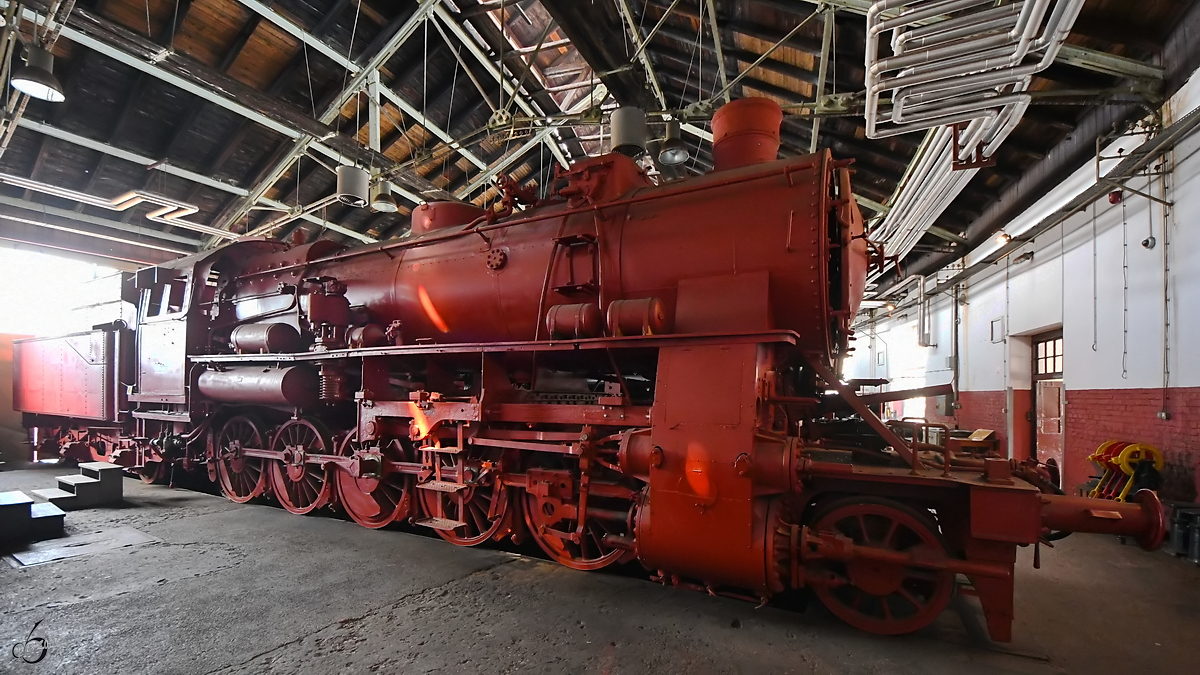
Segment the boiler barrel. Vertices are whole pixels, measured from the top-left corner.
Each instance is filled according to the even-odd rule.
[[[227,403],[242,403],[303,408],[315,405],[317,401],[317,373],[307,366],[292,366],[283,368],[240,367],[222,371],[208,370],[198,377],[198,387],[201,394],[211,400]]]
[[[591,158],[576,165],[626,189],[601,208],[552,201],[511,216],[512,226],[487,229],[481,220],[473,234],[458,226],[441,228],[405,242],[345,254],[269,279],[298,284],[301,278],[332,277],[345,285],[349,306],[361,308],[370,324],[393,328],[400,342],[478,343],[592,336],[596,307],[601,317],[643,316],[637,307],[653,308],[652,323],[600,327],[603,335],[752,332],[779,328],[798,332],[800,349],[835,356],[847,335],[834,329],[845,324],[861,294],[865,243],[853,239],[863,228],[852,201],[841,207],[853,217],[835,218],[835,196],[848,189],[827,152],[744,167],[659,186],[650,185],[633,162],[620,154]],[[568,317],[574,311],[582,322],[578,332]],[[262,292],[253,286],[242,292]]]

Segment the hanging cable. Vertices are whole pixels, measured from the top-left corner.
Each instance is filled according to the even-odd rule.
[[[352,62],[353,46],[356,35],[357,26],[361,12],[361,0],[358,0],[356,4],[356,10],[352,25],[352,29],[349,42],[348,41],[346,60]],[[347,88],[349,81],[349,69],[345,69],[343,75],[343,83],[342,88],[343,92]],[[342,121],[342,116],[339,112],[337,119],[336,131],[340,134],[340,128]],[[356,113],[359,103],[359,99],[355,96]],[[356,127],[356,136],[358,130]]]
[[[686,106],[686,97],[687,91],[690,85],[690,80],[700,42],[699,34],[693,44],[691,54],[689,58],[688,68],[683,85],[681,89],[679,107],[682,108]]]
[[[176,0],[174,4],[174,9],[169,40],[169,48],[173,51],[175,34],[179,23],[179,0]]]
[[[1122,234],[1122,263],[1123,285],[1122,303],[1123,339],[1122,366],[1122,379],[1128,379],[1127,359],[1128,355],[1128,293],[1129,285],[1128,262],[1128,226],[1125,200],[1121,199]]]
[[[429,55],[428,30],[428,20],[423,21],[423,36],[424,40],[423,51],[422,80],[422,107],[421,111],[423,119],[428,119],[427,93]],[[501,89],[501,98],[504,92]]]
[[[504,58],[505,48],[507,41],[506,5],[505,0],[501,0],[500,5],[500,29],[501,37],[497,65],[497,78],[499,91],[498,100],[498,109],[503,110],[507,109],[504,100],[504,89],[503,85],[504,69]],[[515,90],[513,96],[517,96]]]
[[[457,60],[452,76],[452,81],[450,93],[450,98],[447,115],[446,128],[448,133],[452,131],[452,119],[459,67]],[[441,175],[445,175],[450,157],[456,154],[452,145],[447,143],[447,152],[443,160]]]
[[[1098,352],[1098,261],[1097,240],[1096,217],[1096,206],[1094,201],[1090,204],[1091,216],[1091,236],[1092,259],[1093,323],[1093,341],[1091,347],[1093,352]]]
[[[1067,288],[1066,283],[1066,259],[1065,238],[1066,222],[1058,224],[1060,236],[1059,262],[1060,266],[1060,325],[1065,323],[1065,300]]]
[[[1169,419],[1168,401],[1170,378],[1170,340],[1171,320],[1170,305],[1171,299],[1170,294],[1169,235],[1170,215],[1167,204],[1163,203],[1161,208],[1162,218],[1160,229],[1162,242],[1163,290],[1163,379],[1162,402],[1159,416],[1163,419]],[[1169,175],[1168,168],[1170,163],[1169,156],[1163,158],[1160,165],[1161,179],[1161,195],[1164,202],[1168,201]]]
[[[697,91],[697,100],[703,100],[704,96],[703,85],[704,69],[703,71],[704,59],[704,55],[703,50],[698,50],[699,54]],[[696,45],[698,47],[703,39],[705,2],[699,2],[699,15]],[[643,42],[644,47],[647,42]]]
[[[1144,240],[1142,245],[1148,249],[1154,248],[1156,244],[1156,239],[1154,235],[1154,223],[1153,200],[1148,200],[1147,216],[1148,222],[1148,237]],[[1153,173],[1148,170],[1147,177],[1146,195],[1153,195]]]
[[[301,42],[305,63],[306,72],[310,102],[312,109],[312,116],[317,119],[317,113],[315,105],[315,96],[312,81],[312,77],[311,66],[309,60],[307,48],[307,43]]]

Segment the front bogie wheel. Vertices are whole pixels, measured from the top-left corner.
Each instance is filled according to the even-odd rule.
[[[920,629],[935,621],[952,597],[955,582],[953,572],[892,562],[856,558],[849,561],[825,560],[820,563],[829,578],[837,582],[814,585],[814,593],[830,611],[847,623],[868,632],[891,635],[909,633]],[[818,532],[838,534],[849,539],[857,546],[880,548],[897,553],[912,554],[914,558],[934,559],[947,557],[947,548],[933,519],[925,512],[891,499],[867,497],[850,497],[827,504],[814,518],[810,527]]]

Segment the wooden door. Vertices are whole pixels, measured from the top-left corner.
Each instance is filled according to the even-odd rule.
[[[1038,460],[1044,463],[1052,458],[1061,471],[1063,464],[1063,380],[1041,380],[1036,383],[1036,448]]]

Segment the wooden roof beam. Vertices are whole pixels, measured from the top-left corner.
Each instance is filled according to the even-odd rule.
[[[327,124],[335,119],[347,101],[361,90],[367,82],[367,73],[381,68],[417,30],[435,8],[439,0],[421,0],[418,6],[396,29],[379,49],[371,54],[362,68],[333,99],[324,109],[320,122]],[[256,181],[250,197],[239,201],[222,211],[218,217],[217,224],[226,227],[240,219],[278,180],[307,149],[314,139],[301,137],[294,141],[289,149],[279,151],[273,159],[271,169],[262,173]],[[398,181],[415,187],[421,185],[432,194],[440,193],[419,176],[404,174]],[[421,197],[402,189],[400,194],[414,201],[419,201]],[[380,154],[379,166],[387,166],[391,161]],[[357,139],[353,139],[353,144],[358,147]]]

